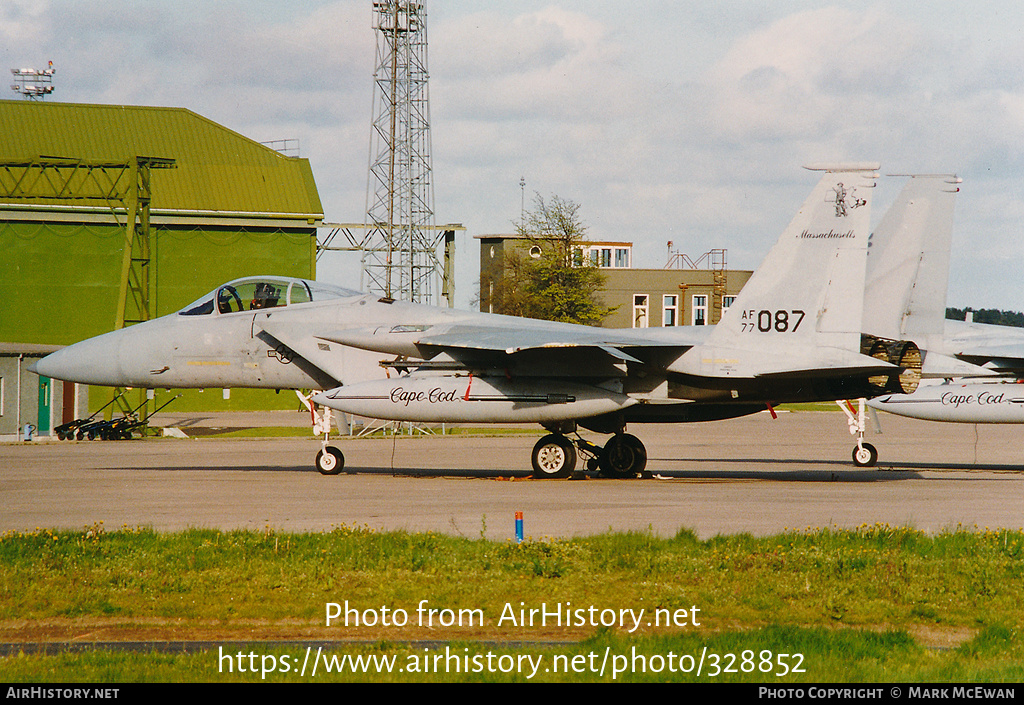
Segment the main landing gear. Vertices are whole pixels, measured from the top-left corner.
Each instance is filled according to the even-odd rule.
[[[837,400],[837,404],[846,414],[850,433],[857,438],[857,443],[852,452],[852,462],[857,467],[875,467],[878,457],[878,451],[872,444],[864,442],[865,424],[865,399],[861,398],[858,402],[858,410],[854,410],[852,404],[847,400]]]
[[[589,471],[597,470],[602,477],[615,478],[634,478],[639,476],[646,467],[647,453],[643,443],[635,436],[624,433],[618,433],[611,437],[603,448],[579,437],[573,440],[560,433],[552,433],[538,440],[532,452],[533,475],[534,479],[553,479],[570,477],[575,469],[579,453],[588,457],[586,464]]]
[[[569,477],[575,469],[577,458],[576,450],[572,441],[560,434],[549,434],[538,441],[532,452],[533,475],[534,479],[556,479]]]
[[[345,460],[342,451],[335,446],[329,445],[329,436],[333,421],[332,410],[325,407],[318,411],[317,407],[312,404],[309,397],[296,390],[296,394],[302,403],[310,410],[313,432],[317,435],[323,434],[322,446],[315,459],[315,467],[322,475],[337,475],[343,471]]]
[[[611,437],[598,457],[598,462],[600,473],[603,477],[618,478],[635,478],[645,469],[647,460],[646,448],[638,438],[630,434],[620,433]]]

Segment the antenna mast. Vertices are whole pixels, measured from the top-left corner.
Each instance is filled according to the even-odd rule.
[[[444,240],[443,232],[434,227],[434,201],[432,179],[427,57],[426,9],[424,3],[405,0],[379,0],[374,3],[374,28],[377,32],[374,110],[370,149],[366,226],[369,231],[363,253],[363,268],[367,289],[391,298],[433,304],[435,283],[445,275],[437,253]]]

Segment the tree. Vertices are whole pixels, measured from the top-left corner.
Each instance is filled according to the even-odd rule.
[[[973,322],[1018,327],[1024,327],[1024,314],[1015,311],[992,309],[975,309],[968,307],[963,309],[946,307],[946,319],[964,321],[967,312],[973,312]]]
[[[534,200],[534,209],[524,215],[523,220],[516,224],[517,233],[525,239],[523,247],[510,248],[505,254],[501,279],[495,283],[490,298],[494,312],[524,317],[593,325],[599,325],[614,308],[605,307],[597,296],[605,281],[604,275],[583,256],[586,229],[579,217],[579,204],[553,196],[547,202],[538,193]]]

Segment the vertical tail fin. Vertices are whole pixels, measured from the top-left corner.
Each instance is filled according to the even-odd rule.
[[[785,334],[784,341],[793,342],[828,335],[832,337],[854,335],[855,339],[825,343],[858,351],[871,204],[878,163],[873,163],[807,165],[807,169],[826,172],[772,249],[744,287],[708,342],[731,346],[753,342],[757,336]]]
[[[868,256],[864,311],[864,332],[879,337],[893,339],[910,338],[924,347],[927,337],[943,333],[949,270],[954,203],[960,180],[954,175],[913,175],[871,236]]]
[[[669,371],[705,377],[747,377],[803,370],[821,370],[862,366],[860,343],[871,204],[878,163],[809,165],[808,169],[826,172],[739,295],[704,344],[691,348],[669,367]]]

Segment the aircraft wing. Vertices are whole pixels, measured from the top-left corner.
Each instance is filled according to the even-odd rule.
[[[1021,373],[1024,369],[1024,328],[962,321],[945,320],[943,354],[952,355],[961,360],[1003,372]]]
[[[1019,372],[1024,369],[1024,349],[1019,345],[1006,344],[1008,345],[975,345],[968,348],[959,353],[958,357],[964,360],[996,370]]]
[[[514,355],[521,352],[568,348],[597,348],[614,357],[629,361],[640,361],[625,351],[652,348],[684,351],[707,337],[705,330],[663,329],[637,329],[607,329],[503,317],[502,323],[497,325],[484,322],[470,321],[430,326],[402,325],[386,326],[370,329],[347,329],[315,334],[320,339],[350,346],[383,353],[428,358],[442,352],[474,351]]]
[[[474,323],[453,325],[446,330],[430,332],[418,341],[420,345],[442,348],[464,348],[500,351],[510,354],[537,348],[591,347],[614,349],[641,347],[662,347],[687,348],[698,343],[706,336],[682,330],[672,331],[672,335],[658,335],[632,332],[639,329],[624,330],[593,328],[578,326],[567,329],[537,325],[533,322],[521,319],[515,328],[496,327]]]
[[[294,361],[339,381],[343,379],[349,362],[339,352],[340,346],[409,359],[411,367],[452,369],[499,368],[509,374],[548,377],[597,376],[620,377],[626,374],[626,364],[651,365],[662,369],[709,334],[711,328],[691,327],[647,329],[606,329],[519,318],[472,315],[457,321],[443,320],[437,323],[398,323],[370,328],[332,329],[325,324],[281,319],[257,321],[258,333],[275,347],[284,346],[285,352],[294,351]]]

